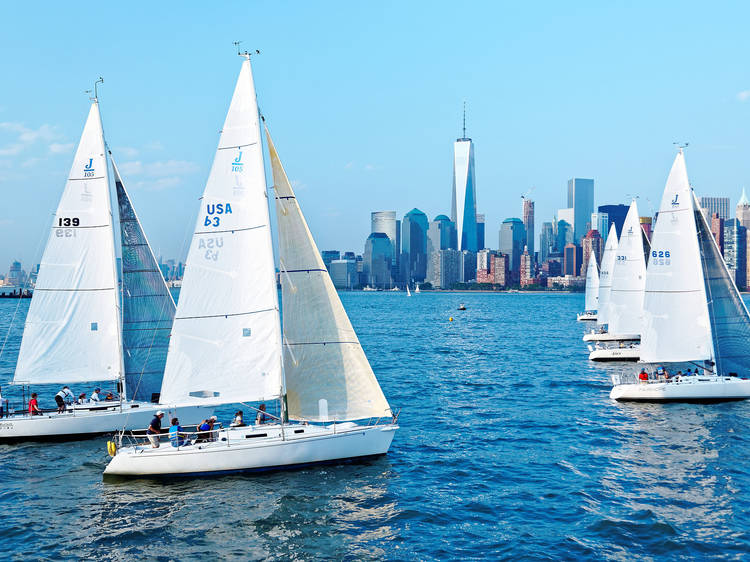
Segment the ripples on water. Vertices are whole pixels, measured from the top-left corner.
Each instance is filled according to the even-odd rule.
[[[745,558],[750,544],[747,461],[750,445],[745,431],[750,402],[709,405],[623,405],[610,402],[608,374],[620,367],[590,365],[575,316],[583,304],[583,295],[536,294],[421,294],[408,298],[402,293],[350,293],[341,296],[392,406],[403,408],[391,453],[374,461],[268,474],[175,481],[102,481],[101,474],[107,460],[103,438],[64,444],[0,445],[0,508],[4,517],[0,548],[7,556],[34,553],[52,558],[104,557],[126,560],[134,558],[347,559],[569,558],[704,557]],[[13,330],[0,365],[0,381],[12,377],[21,330]],[[17,301],[0,301],[3,335]],[[220,416],[228,422],[231,407]],[[462,301],[468,310],[456,311]]]

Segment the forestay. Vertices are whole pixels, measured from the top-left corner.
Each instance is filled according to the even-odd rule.
[[[276,195],[283,310],[284,344],[284,367],[289,418],[314,421],[347,420],[389,416],[391,411],[335,289],[305,220],[267,129],[267,140]]]
[[[608,324],[610,316],[610,295],[612,283],[612,273],[614,266],[618,245],[618,238],[615,224],[613,223],[610,228],[601,262],[599,293],[598,303],[597,322],[598,325],[604,325]]]
[[[110,153],[118,203],[122,254],[122,297],[123,315],[122,322],[123,352],[126,386],[129,395],[136,400],[150,401],[160,392],[169,342],[169,335],[175,313],[175,305],[123,183],[116,165]]]
[[[646,270],[641,229],[636,201],[633,200],[625,220],[619,242],[612,277],[612,285],[610,295],[610,305],[609,332],[615,334],[640,334],[642,329],[642,317]]]
[[[644,327],[641,338],[640,359],[644,362],[671,362],[694,361],[709,359],[713,356],[713,349],[701,260],[692,194],[686,169],[684,156],[681,150],[676,157],[668,178],[661,202],[657,221],[652,235],[651,250],[646,276],[644,304]]]
[[[592,253],[589,258],[586,275],[585,300],[585,311],[596,311],[598,308],[598,299],[600,283],[599,274],[595,255]]]
[[[51,231],[41,262],[34,293],[27,316],[14,379],[17,384],[74,383],[118,379],[121,375],[120,332],[113,228],[106,157],[98,103],[93,101],[65,188],[53,220]]]
[[[212,404],[273,399],[281,396],[281,336],[267,197],[255,92],[249,60],[245,60],[241,70],[203,196],[188,256],[168,353],[161,396],[162,403]]]
[[[724,261],[698,204],[693,194],[693,203],[695,207],[695,217],[698,227],[698,237],[701,253],[714,350],[714,360],[716,364],[716,372],[720,374],[738,373],[742,376],[747,376],[750,353],[750,316],[736,286],[733,278]]]

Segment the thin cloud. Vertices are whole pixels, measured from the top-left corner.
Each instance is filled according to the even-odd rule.
[[[750,100],[750,90],[743,90],[745,91],[740,91],[736,96],[739,101],[744,102]]]
[[[17,155],[38,142],[51,142],[60,136],[51,125],[45,124],[36,129],[29,128],[18,122],[0,122],[0,130],[15,135],[15,139],[11,142],[0,148],[0,156],[6,156]]]
[[[129,187],[138,190],[160,191],[174,188],[182,183],[182,178],[176,176],[157,178],[150,180],[146,179],[137,181],[129,185]]]
[[[60,154],[69,152],[73,149],[75,145],[71,142],[72,143],[51,143],[49,146],[49,151],[54,154]]]
[[[139,153],[139,149],[132,147],[120,146],[122,147],[115,147],[113,154],[116,155],[122,155],[127,158],[135,158]]]

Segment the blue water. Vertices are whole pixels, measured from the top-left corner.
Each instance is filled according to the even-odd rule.
[[[750,547],[750,478],[748,474],[750,402],[709,405],[615,404],[608,399],[608,373],[623,367],[590,365],[574,314],[583,308],[583,295],[549,294],[422,294],[408,298],[402,293],[346,293],[341,296],[388,399],[401,413],[400,426],[389,455],[371,461],[268,474],[165,482],[141,481],[103,482],[101,475],[108,459],[103,438],[72,443],[0,445],[1,551],[11,557],[31,552],[50,558],[98,557],[179,559],[220,558],[293,560],[334,559],[596,558],[747,558]],[[11,377],[21,331],[15,330],[0,362],[0,381]],[[17,301],[1,301],[0,320],[3,335]],[[28,305],[20,305],[18,322]],[[462,301],[468,310],[455,310]]]

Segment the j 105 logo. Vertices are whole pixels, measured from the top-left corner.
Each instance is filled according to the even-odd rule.
[[[675,194],[675,196],[673,200],[671,202],[671,206],[675,207],[678,206],[679,206],[678,200],[679,194]]]
[[[232,161],[232,172],[241,172],[243,168],[242,155],[242,151],[240,150],[237,157]]]
[[[94,177],[95,170],[93,166],[93,158],[90,158],[88,163],[84,167],[84,177]]]

